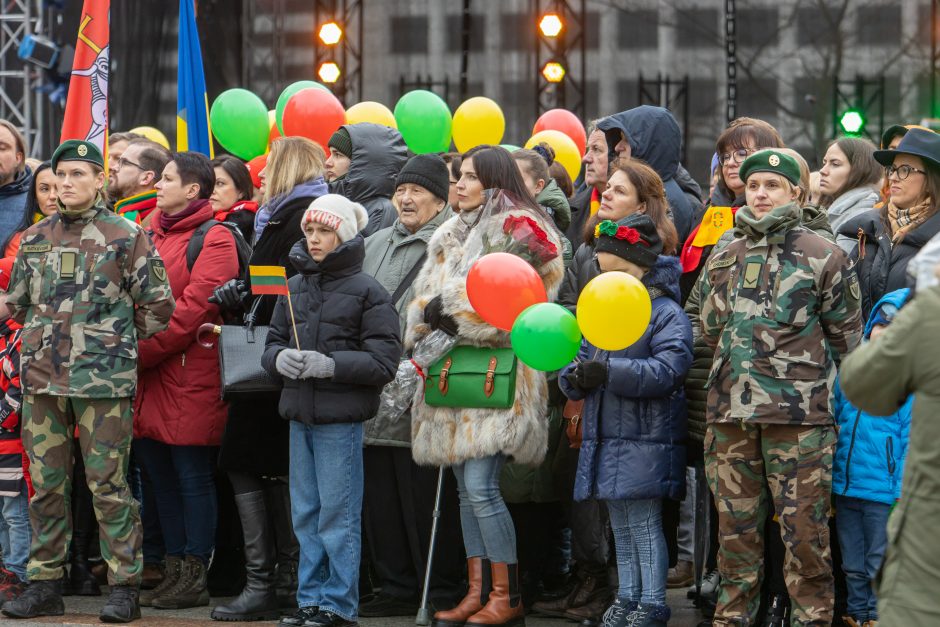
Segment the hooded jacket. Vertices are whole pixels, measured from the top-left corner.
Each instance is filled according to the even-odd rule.
[[[686,414],[683,382],[692,360],[692,341],[691,326],[681,306],[678,281],[682,270],[677,258],[660,255],[656,265],[642,278],[652,298],[652,313],[650,323],[644,335],[627,349],[613,352],[599,351],[584,339],[578,360],[602,359],[608,362],[607,382],[586,395],[569,383],[565,375],[574,368],[575,362],[569,365],[558,379],[565,395],[574,400],[586,399],[583,411],[583,435],[573,496],[578,501],[593,498],[605,500],[663,498],[683,499],[685,490],[686,438]]]
[[[228,406],[221,399],[218,355],[213,351],[207,350],[196,341],[197,331],[203,323],[220,323],[219,307],[207,301],[214,288],[238,276],[239,264],[234,238],[227,229],[211,229],[206,235],[203,248],[190,272],[186,257],[189,242],[198,227],[214,216],[208,200],[195,200],[190,206],[198,205],[198,210],[164,230],[157,210],[151,223],[154,246],[164,261],[166,273],[176,304],[167,329],[138,343],[139,382],[135,403],[134,437],[152,439],[171,445],[219,445],[228,415]]]
[[[855,239],[856,243],[850,257],[854,262],[860,283],[863,315],[867,317],[877,301],[889,292],[910,286],[914,283],[908,278],[907,266],[917,253],[935,236],[940,232],[940,211],[911,231],[898,243],[892,246],[890,234],[886,230],[880,211],[872,210],[844,223],[837,234]]]
[[[390,200],[395,190],[395,179],[407,161],[407,147],[401,135],[397,130],[379,124],[362,123],[342,126],[348,133],[352,144],[351,164],[346,175],[330,183],[330,191],[344,196],[354,202],[362,204],[369,214],[369,223],[361,232],[364,238],[381,229],[391,226],[397,218],[397,213]]]
[[[25,220],[27,209],[27,198],[32,178],[32,170],[27,166],[8,184],[0,187],[0,242],[6,243],[16,231],[20,229]]]
[[[860,187],[847,191],[834,200],[826,211],[829,223],[833,232],[838,233],[841,226],[856,217],[868,211],[873,210],[880,199],[878,194],[872,187]],[[837,242],[847,254],[851,253],[857,242],[857,236],[838,235]]]
[[[832,490],[834,494],[890,504],[900,497],[904,463],[908,446],[914,396],[910,395],[902,406],[890,416],[883,417],[875,416],[852,405],[842,392],[841,386],[837,384],[834,401],[836,422],[838,426],[838,442],[834,458]],[[908,298],[909,290],[903,289],[888,294],[877,303],[866,325],[864,338],[869,339],[875,316],[883,305],[890,304],[900,309]]]
[[[536,202],[547,209],[559,230],[564,233],[571,224],[572,211],[567,198],[557,184],[554,179],[550,179],[543,189],[536,198]]]
[[[695,211],[676,179],[680,164],[681,144],[681,132],[675,119],[669,111],[660,107],[643,105],[633,109],[609,116],[598,123],[597,128],[605,133],[611,160],[615,157],[614,147],[620,140],[620,132],[625,135],[631,149],[631,157],[645,162],[658,173],[663,182],[680,242],[684,242],[691,230]]]
[[[402,352],[398,316],[387,291],[372,277],[362,272],[365,240],[358,235],[341,245],[319,262],[314,261],[307,250],[305,241],[296,242],[291,252],[290,261],[298,273],[288,281],[301,350],[317,351],[335,360],[335,369],[332,378],[298,380],[280,376],[276,368],[276,358],[283,349],[296,347],[286,298],[279,297],[271,323],[261,364],[271,376],[283,381],[279,410],[282,417],[308,424],[326,424],[362,422],[374,416],[378,408],[381,388],[394,378]]]

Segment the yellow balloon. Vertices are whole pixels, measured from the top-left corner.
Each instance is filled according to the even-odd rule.
[[[397,129],[397,124],[393,112],[380,103],[371,101],[365,101],[355,104],[346,111],[347,124],[368,123],[373,123],[383,125]]]
[[[524,147],[530,149],[542,142],[549,144],[555,150],[555,160],[562,165],[573,180],[577,178],[581,163],[581,156],[575,142],[565,134],[556,130],[545,130],[537,133],[528,140]]]
[[[629,347],[642,337],[649,325],[651,316],[651,301],[647,289],[638,279],[626,273],[614,271],[601,274],[589,282],[581,292],[577,305],[577,320],[583,335],[591,344],[603,350],[616,351]]]
[[[130,132],[141,135],[169,150],[170,146],[169,143],[165,135],[159,130],[153,127],[147,126],[140,126],[130,130]]]
[[[459,152],[465,152],[481,144],[498,145],[502,140],[505,129],[505,119],[502,111],[498,104],[489,98],[481,97],[473,97],[461,104],[454,113],[452,125],[452,136],[454,144]]]

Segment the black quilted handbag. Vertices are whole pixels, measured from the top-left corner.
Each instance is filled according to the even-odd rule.
[[[262,393],[281,392],[281,383],[270,376],[261,365],[261,359],[269,330],[268,326],[254,324],[256,309],[262,298],[257,298],[246,318],[246,325],[222,325],[218,340],[221,377],[221,394],[223,400],[230,400],[241,396]]]

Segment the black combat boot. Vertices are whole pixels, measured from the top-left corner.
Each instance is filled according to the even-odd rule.
[[[107,623],[127,623],[140,618],[139,590],[137,586],[120,586],[116,585],[111,587],[109,598],[99,614],[100,621]]]
[[[258,491],[234,496],[244,534],[245,558],[247,577],[245,587],[234,601],[226,605],[216,607],[211,614],[211,619],[226,621],[240,621],[273,620],[279,617],[278,599],[274,589],[275,561],[275,545],[272,525],[270,525],[263,491]]]
[[[43,580],[31,581],[23,593],[17,598],[4,604],[2,610],[3,615],[13,618],[32,618],[40,616],[58,616],[64,614],[64,604],[61,592],[61,580]]]

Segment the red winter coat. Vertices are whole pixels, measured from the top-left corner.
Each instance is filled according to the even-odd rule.
[[[135,407],[134,437],[149,438],[172,445],[219,445],[227,417],[227,404],[220,400],[220,374],[217,351],[204,348],[196,340],[199,327],[206,322],[221,323],[219,308],[207,301],[213,289],[238,275],[238,258],[233,236],[223,227],[210,229],[191,273],[187,267],[186,250],[195,228],[214,217],[208,200],[199,200],[200,209],[163,231],[158,209],[151,223],[153,241],[165,264],[176,307],[167,329],[149,339],[139,341],[139,379]]]

